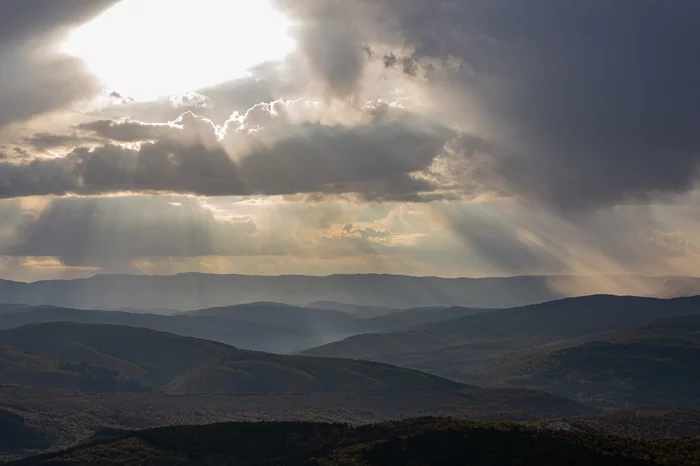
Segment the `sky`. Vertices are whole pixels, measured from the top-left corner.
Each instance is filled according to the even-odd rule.
[[[0,278],[27,281],[88,276],[100,273],[169,274],[184,272],[271,274],[387,273],[446,276],[503,276],[529,274],[584,274],[697,275],[700,253],[700,194],[696,180],[700,153],[700,3],[695,0],[577,0],[197,0],[8,0],[0,19]]]

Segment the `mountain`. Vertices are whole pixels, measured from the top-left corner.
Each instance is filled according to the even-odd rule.
[[[0,345],[0,385],[18,385],[45,388],[57,388],[99,392],[144,391],[149,391],[148,387],[136,380],[114,370],[106,369],[82,362],[64,360],[50,357],[33,354],[13,348]]]
[[[145,328],[222,342],[245,349],[282,353],[291,353],[335,341],[360,333],[372,333],[401,330],[429,322],[441,321],[482,311],[468,308],[426,308],[398,311],[394,314],[364,319],[349,313],[334,310],[300,307],[277,303],[262,302],[182,312],[172,315],[161,315],[139,312],[109,311],[70,309],[51,306],[7,306],[4,314],[0,311],[0,330],[35,323],[58,322],[71,322],[122,325]]]
[[[332,301],[316,301],[306,305],[305,307],[321,309],[327,309],[350,313],[365,318],[370,318],[390,314],[401,311],[401,309],[396,309],[385,306],[377,306],[359,305],[343,303]]]
[[[0,344],[50,358],[60,359],[63,364],[73,364],[73,360],[115,373],[127,380],[134,380],[153,389],[174,393],[201,392],[257,393],[283,393],[298,392],[311,393],[334,392],[404,392],[458,388],[465,385],[415,371],[377,363],[347,360],[278,355],[241,350],[219,343],[140,328],[109,325],[94,325],[60,322],[25,326],[0,332]],[[48,366],[47,377],[53,377],[53,366]]]
[[[31,305],[21,304],[0,304],[0,316],[7,314],[13,314],[31,308]]]
[[[624,331],[600,340],[584,343],[561,349],[508,355],[491,370],[487,368],[479,375],[485,380],[502,385],[521,386],[542,389],[602,406],[622,407],[626,406],[653,405],[679,406],[700,409],[700,373],[697,368],[700,360],[700,316],[687,316],[661,320],[633,330]]]
[[[629,288],[635,291],[643,289],[648,296],[667,297],[700,294],[700,279],[683,277],[646,277],[634,276],[595,278],[567,276],[527,276],[496,278],[457,278],[417,277],[394,275],[270,276],[224,275],[187,273],[170,276],[98,275],[87,279],[41,281],[30,283],[0,281],[0,301],[35,305],[46,304],[75,308],[96,309],[118,309],[123,308],[192,310],[253,302],[270,301],[299,305],[317,301],[332,301],[360,305],[379,306],[402,309],[429,306],[456,306],[486,308],[503,308],[543,302],[565,297],[607,292],[625,292],[625,288],[616,287],[615,283],[634,283]]]
[[[185,312],[184,315],[218,317],[227,317],[238,321],[268,324],[305,331],[311,334],[323,336],[329,343],[358,333],[375,333],[401,330],[433,322],[438,322],[487,311],[487,309],[480,309],[456,307],[431,307],[400,310],[394,310],[389,314],[363,318],[349,312],[313,307],[302,307],[270,302],[260,302]]]
[[[313,334],[342,333],[347,333],[353,322],[360,318],[350,313],[335,310],[301,307],[269,302],[260,302],[230,306],[205,309],[187,312],[186,315],[196,316],[227,317],[239,321],[250,322],[262,324],[272,324],[276,326],[303,330]]]
[[[162,465],[185,464],[212,465],[217,464],[311,466],[352,465],[377,466],[424,466],[432,465],[455,466],[469,464],[488,466],[516,465],[627,466],[647,466],[669,464],[680,466],[695,465],[699,449],[696,438],[645,441],[577,432],[560,432],[507,424],[482,424],[446,418],[422,418],[391,423],[354,427],[346,425],[296,422],[282,423],[230,423],[195,426],[167,427],[134,432],[107,431],[96,435],[90,441],[63,451],[20,460],[11,464],[28,466],[53,464],[72,465]]]
[[[653,367],[661,374],[671,374],[672,364],[684,364],[691,348],[666,348],[677,360],[664,369],[664,354],[659,348],[639,343],[594,342],[619,331],[636,327],[655,320],[686,314],[700,314],[700,297],[663,300],[650,298],[603,296],[590,296],[473,315],[429,325],[398,333],[357,335],[338,342],[304,351],[305,355],[340,357],[372,360],[409,367],[469,383],[491,386],[517,383],[553,391],[604,405],[611,403],[610,399],[597,397],[594,393],[579,393],[575,383],[568,389],[569,377],[564,377],[569,364],[577,363],[576,370],[586,370],[591,377],[596,373],[605,381],[619,375],[618,383],[624,383],[625,363],[620,357],[625,355],[628,347],[637,349],[641,359],[659,358]],[[671,392],[655,392],[657,397],[641,396],[640,387],[646,386],[641,373],[635,374],[638,397],[628,400],[639,404],[662,403]],[[527,370],[539,375],[530,382],[519,380],[515,374],[529,366],[538,366]],[[681,384],[673,393],[677,396],[686,393],[683,403],[694,403]],[[559,360],[546,359],[553,352]],[[595,388],[602,397],[605,392],[600,392],[602,385]],[[624,400],[618,399],[613,405],[618,406]],[[549,365],[542,367],[543,361],[550,361]],[[572,380],[578,376],[574,373],[569,375]],[[654,378],[654,372],[645,375]],[[659,351],[655,357],[652,351]]]
[[[670,299],[666,300],[649,298],[600,295],[559,300],[540,304],[476,314],[423,326],[402,332],[388,334],[356,335],[341,341],[303,351],[305,355],[328,356],[368,359],[399,358],[403,355],[425,353],[446,349],[466,355],[498,352],[574,338],[580,338],[641,325],[653,320],[670,316],[700,313],[700,297]]]
[[[60,322],[76,322],[80,323],[122,325],[145,328],[222,342],[246,349],[285,353],[299,350],[327,342],[329,337],[323,332],[319,333],[249,321],[236,320],[229,317],[178,315],[169,316],[149,314],[140,314],[117,311],[106,311],[71,309],[48,306],[22,308],[20,312],[0,314],[0,329],[7,329],[35,323]]]
[[[390,314],[357,320],[353,324],[354,333],[374,333],[395,332],[414,327],[418,327],[426,324],[451,320],[461,317],[491,311],[487,309],[469,308],[459,307],[424,307],[397,311]]]

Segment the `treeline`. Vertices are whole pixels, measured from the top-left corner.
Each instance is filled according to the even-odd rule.
[[[62,452],[27,459],[12,464],[29,466],[51,464],[74,465],[102,464],[159,465],[186,464],[209,465],[229,464],[244,465],[327,466],[419,466],[424,465],[465,466],[562,466],[694,466],[700,464],[700,440],[693,437],[649,441],[581,432],[558,432],[515,424],[484,424],[448,418],[422,418],[392,423],[375,424],[356,428],[341,424],[303,423],[228,423],[199,426],[168,427],[135,432],[108,432],[94,437],[91,442]]]

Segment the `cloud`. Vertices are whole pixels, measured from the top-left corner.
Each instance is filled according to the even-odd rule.
[[[312,76],[320,82],[328,97],[343,98],[351,97],[358,89],[364,66],[363,44],[358,15],[354,13],[352,5],[334,0],[329,2],[286,0],[277,1],[295,23],[292,34],[297,42],[299,52]]]
[[[29,0],[5,5],[0,23],[0,60],[3,65],[0,69],[0,126],[21,122],[44,113],[67,108],[72,104],[95,95],[99,90],[99,83],[83,69],[83,64],[79,60],[62,55],[55,51],[55,45],[70,27],[74,26],[96,14],[114,2],[102,0],[93,1],[81,0],[69,2],[57,2],[46,0]]]
[[[98,121],[80,125],[80,129],[115,142],[92,148],[78,147],[64,157],[32,160],[24,163],[0,162],[0,196],[6,198],[32,195],[97,194],[139,192],[187,193],[205,195],[272,195],[306,193],[357,193],[372,200],[419,199],[420,192],[433,190],[431,183],[410,175],[429,167],[452,133],[445,128],[400,110],[381,105],[369,107],[357,115],[358,124],[324,123],[325,114],[315,112],[315,107],[302,106],[302,112],[307,115],[300,121],[293,103],[278,102],[271,106],[256,106],[244,115],[233,119],[220,129],[210,121],[189,112],[170,124],[149,124],[129,120],[115,121]],[[138,147],[118,145],[125,142],[139,143]]]
[[[25,256],[56,257],[63,265],[78,266],[113,266],[144,257],[189,257],[221,255],[226,256],[273,254],[280,253],[272,244],[265,244],[258,238],[256,226],[249,219],[223,220],[215,219],[212,212],[202,207],[196,199],[186,198],[177,198],[177,205],[172,205],[173,199],[166,197],[119,197],[115,198],[71,198],[55,199],[42,211],[31,215],[15,216],[14,233],[15,241],[2,243],[0,254],[6,256]]]
[[[55,56],[46,51],[26,49],[22,47],[11,48],[0,46],[0,59],[4,65],[0,69],[0,127],[12,123],[18,123],[48,112],[69,108],[72,104],[95,96],[99,91],[99,84],[93,77],[83,70],[83,64],[78,60],[63,56]]]
[[[621,0],[564,3],[554,0],[484,2],[480,1],[447,2],[386,0],[383,4],[392,10],[393,22],[419,57],[459,57],[469,64],[468,68],[438,76],[431,81],[432,93],[448,109],[480,129],[479,136],[503,145],[501,152],[493,154],[495,174],[508,184],[500,188],[566,210],[590,210],[599,206],[631,201],[646,202],[657,193],[687,191],[695,185],[700,147],[700,135],[695,127],[700,115],[700,94],[696,84],[700,78],[700,64],[692,58],[700,47],[700,33],[697,28],[700,6],[691,0],[681,0],[673,3],[644,0],[632,3]]]
[[[0,42],[24,40],[45,34],[49,31],[78,25],[103,11],[117,2],[119,0],[74,0],[59,3],[52,0],[25,0],[5,5],[0,22]]]
[[[303,203],[278,202],[259,205],[239,205],[229,199],[221,208],[213,208],[204,200],[191,197],[147,196],[120,196],[116,197],[80,197],[58,198],[39,204],[21,200],[0,201],[0,258],[29,258],[36,267],[73,268],[92,268],[111,271],[137,271],[140,264],[158,264],[159,270],[170,273],[186,262],[191,267],[196,266],[196,260],[206,263],[221,261],[280,261],[284,256],[290,263],[304,258],[329,260],[377,255],[389,251],[389,247],[358,235],[348,236],[337,233],[336,223],[341,217],[358,215],[354,211],[367,209],[349,205],[346,210],[335,204],[308,205]],[[171,270],[166,269],[169,259],[175,264]]]
[[[137,142],[155,140],[162,138],[175,137],[182,129],[174,124],[146,123],[129,119],[122,119],[120,120],[98,120],[87,123],[82,123],[77,126],[78,129],[91,132],[107,141],[122,142]]]

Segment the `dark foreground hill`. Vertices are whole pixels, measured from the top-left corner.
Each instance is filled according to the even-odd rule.
[[[419,466],[428,465],[461,466],[467,464],[490,466],[516,465],[559,466],[609,466],[696,465],[700,454],[700,445],[695,437],[650,442],[591,434],[540,430],[514,425],[480,424],[452,419],[422,418],[394,423],[352,427],[343,424],[293,423],[234,423],[160,428],[136,432],[103,432],[84,444],[61,452],[25,459],[11,464],[30,466],[54,464],[71,465],[175,465],[180,464],[219,465],[223,464],[304,466],[309,465]]]
[[[470,315],[493,311],[493,309],[470,308],[460,307],[423,307],[421,308],[414,308],[398,311],[391,314],[384,315],[368,318],[355,320],[351,325],[354,334],[371,333],[382,333],[397,332],[428,324],[447,321]]]
[[[19,453],[29,450],[38,450],[48,448],[51,444],[44,435],[36,429],[33,429],[26,425],[25,419],[21,416],[5,410],[0,409],[0,462],[3,454]]]
[[[608,411],[592,415],[565,418],[558,421],[578,430],[644,439],[653,439],[688,436],[700,437],[700,410],[695,410],[654,406]],[[551,426],[553,421],[549,420],[536,423],[541,426]]]
[[[502,308],[542,302],[570,296],[611,292],[605,279],[567,276],[529,276],[494,278],[460,278],[416,277],[396,275],[333,275],[324,277],[308,276],[258,276],[187,273],[171,276],[98,275],[87,279],[42,281],[31,283],[0,281],[0,294],[2,301],[37,305],[46,304],[76,308],[97,309],[118,309],[122,308],[151,309],[158,308],[188,310],[263,301],[270,301],[301,305],[317,301],[332,301],[352,304],[401,308],[429,306],[456,306],[490,308]],[[700,294],[700,279],[684,277],[635,277],[611,277],[609,283],[630,281],[635,283],[635,288],[648,290],[648,296],[667,297]],[[612,288],[613,292],[625,292]]]
[[[146,388],[173,393],[204,392],[251,393],[328,392],[367,392],[371,391],[398,392],[458,388],[463,385],[435,376],[397,367],[372,362],[279,355],[241,350],[219,343],[134,327],[61,322],[31,325],[0,332],[0,345],[26,351],[24,361],[20,352],[8,350],[4,353],[12,357],[18,373],[23,363],[27,372],[32,371],[36,381],[30,385],[40,387],[51,387],[51,381],[60,381],[56,374],[83,364],[91,372],[103,371],[117,381],[138,382],[138,392]],[[58,368],[46,361],[44,368],[36,362],[36,355],[60,361]],[[15,381],[5,379],[4,383],[26,384],[28,380],[24,377]],[[100,384],[95,384],[90,391],[117,391],[113,389],[99,390]],[[51,388],[68,388],[58,382]]]
[[[595,409],[567,399],[526,389],[491,389],[469,388],[453,390],[433,390],[405,393],[318,393],[296,394],[226,394],[206,393],[183,395],[171,395],[160,393],[86,393],[64,390],[35,389],[23,387],[0,387],[0,405],[22,417],[29,428],[47,437],[53,447],[64,447],[86,439],[97,430],[106,428],[139,429],[178,424],[203,424],[228,421],[302,421],[351,423],[355,425],[429,415],[450,416],[489,421],[532,421],[545,418],[558,418],[597,414]],[[0,456],[10,451],[0,449]]]

